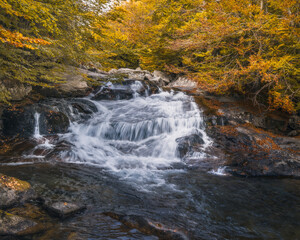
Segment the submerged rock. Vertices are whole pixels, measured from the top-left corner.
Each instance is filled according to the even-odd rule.
[[[16,204],[19,204],[25,202],[25,201],[35,197],[35,194],[29,183],[12,177],[1,174],[0,175],[0,208],[7,208],[12,206]]]
[[[44,207],[50,214],[63,219],[70,217],[82,211],[86,208],[85,206],[74,203],[68,202],[45,202],[44,205]]]
[[[26,235],[33,234],[41,230],[34,227],[38,226],[37,225],[37,223],[29,219],[24,218],[16,215],[10,214],[4,211],[0,211],[0,235]]]
[[[187,236],[181,232],[176,229],[172,229],[167,227],[162,224],[148,219],[141,216],[133,215],[123,215],[111,212],[110,212],[103,213],[108,216],[121,222],[128,227],[137,229],[143,233],[151,235],[155,235],[157,236],[161,239],[168,240],[188,240]]]

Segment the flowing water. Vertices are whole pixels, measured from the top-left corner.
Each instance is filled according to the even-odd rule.
[[[185,233],[189,239],[300,239],[300,184],[298,180],[288,179],[240,178],[227,175],[225,166],[207,171],[198,166],[196,162],[219,157],[205,151],[210,148],[212,141],[205,132],[205,126],[202,113],[192,98],[182,93],[166,92],[162,91],[156,94],[141,96],[137,92],[141,85],[137,82],[132,84],[133,98],[129,100],[109,100],[95,101],[90,98],[84,99],[96,105],[97,110],[90,118],[79,121],[72,121],[68,133],[49,137],[41,136],[39,129],[39,113],[35,114],[36,125],[32,141],[19,144],[13,155],[1,157],[0,172],[29,181],[42,197],[66,201],[76,201],[87,205],[87,210],[80,215],[56,225],[55,231],[50,234],[48,239],[67,239],[68,234],[76,232],[79,239],[157,239],[157,237],[124,227],[121,223],[101,214],[106,211],[143,216]],[[179,142],[175,139],[197,133],[204,142],[190,158],[192,162],[178,158],[177,147]],[[70,107],[70,119],[76,119],[76,111]]]

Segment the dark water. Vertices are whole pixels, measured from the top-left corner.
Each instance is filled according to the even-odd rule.
[[[62,200],[70,200],[86,203],[88,207],[87,211],[73,218],[55,226],[56,232],[53,236],[57,239],[65,239],[67,233],[76,232],[81,239],[158,239],[153,236],[146,236],[139,232],[127,228],[118,222],[103,215],[102,212],[111,211],[121,213],[142,215],[176,229],[183,231],[192,239],[300,239],[300,184],[298,180],[286,179],[256,179],[238,178],[230,176],[217,176],[196,170],[190,170],[181,174],[169,174],[167,182],[178,186],[178,191],[168,191],[163,188],[151,193],[139,192],[125,182],[108,175],[99,169],[91,167],[65,164],[37,164],[33,165],[11,166],[1,167],[1,172],[29,181],[42,196]]]
[[[38,126],[32,139],[16,147],[20,150],[1,157],[0,172],[30,182],[38,194],[46,199],[80,202],[87,205],[87,211],[61,222],[51,218],[47,220],[52,226],[46,234],[34,236],[31,239],[67,239],[73,237],[79,239],[159,239],[154,236],[144,234],[135,229],[130,229],[119,222],[103,214],[103,212],[113,212],[126,215],[139,215],[184,233],[191,239],[300,239],[300,181],[292,179],[258,178],[242,178],[212,174],[195,163],[214,157],[204,153],[212,140],[206,136],[201,111],[195,105],[192,99],[183,94],[162,93],[149,97],[137,97],[131,100],[105,101],[94,102],[99,111],[88,120],[72,123],[69,133],[53,138],[40,136]],[[177,138],[193,133],[201,134],[204,141],[204,147],[184,160],[176,157]]]

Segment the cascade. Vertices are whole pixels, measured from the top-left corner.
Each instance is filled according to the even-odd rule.
[[[140,82],[136,81],[129,86],[133,91],[133,98],[129,100],[103,100],[99,101],[91,100],[97,107],[98,111],[88,120],[80,123],[76,122],[71,123],[70,131],[62,136],[63,140],[71,143],[71,149],[61,153],[61,158],[65,161],[75,163],[96,165],[113,173],[124,179],[134,180],[139,186],[142,181],[144,185],[159,185],[165,183],[161,176],[162,169],[172,171],[174,164],[183,162],[176,156],[176,149],[178,144],[175,139],[192,134],[197,134],[201,135],[204,141],[203,148],[207,147],[211,142],[204,130],[204,125],[202,113],[192,98],[181,92],[176,93],[163,91],[149,96],[140,96],[137,92],[142,85]],[[199,152],[198,156],[203,156]]]

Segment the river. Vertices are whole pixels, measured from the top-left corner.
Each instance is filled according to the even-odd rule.
[[[31,139],[19,145],[13,155],[1,157],[1,172],[30,182],[38,194],[44,198],[84,203],[88,208],[85,212],[65,221],[58,223],[54,220],[55,230],[50,234],[48,239],[65,239],[74,231],[79,239],[159,239],[153,235],[148,235],[137,230],[126,227],[116,220],[104,215],[103,212],[114,212],[126,215],[138,215],[163,224],[169,228],[178,230],[186,235],[188,239],[300,239],[300,181],[295,179],[259,178],[243,178],[231,176],[224,173],[223,168],[209,170],[200,168],[198,162],[219,157],[206,151],[214,141],[207,136],[202,112],[192,98],[181,92],[172,92],[161,91],[155,94],[142,96],[136,93],[131,100],[92,100],[93,95],[83,99],[95,105],[97,110],[90,118],[71,121],[68,133],[55,136],[41,136],[39,128],[39,112],[35,116],[35,131]],[[183,159],[178,158],[178,139],[193,134],[201,135],[202,143],[198,150]],[[76,115],[70,104],[69,115]],[[130,88],[139,88],[138,83]],[[36,235],[31,239],[39,239]]]

